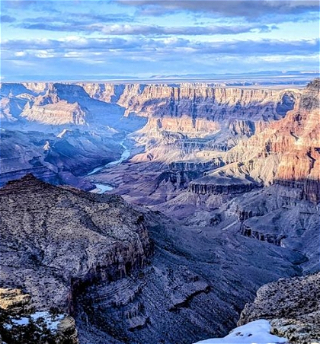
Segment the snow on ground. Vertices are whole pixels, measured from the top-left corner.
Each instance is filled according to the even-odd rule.
[[[45,145],[43,147],[44,150],[47,151],[50,149],[50,145],[49,141],[46,141]]]
[[[66,317],[66,314],[61,314],[55,315],[55,316],[46,311],[39,311],[29,315],[31,316],[29,317],[23,317],[16,319],[11,319],[12,323],[12,325],[8,324],[4,324],[4,327],[10,330],[13,326],[25,326],[29,325],[31,317],[34,322],[36,322],[40,319],[42,319],[47,328],[52,331],[56,331],[58,326],[58,325],[63,318]]]
[[[41,311],[43,312],[36,312],[33,314],[31,314],[31,316],[32,320],[36,322],[38,319],[42,318],[44,321],[48,329],[53,330],[57,330],[57,327],[61,320],[66,316],[65,314],[61,314],[54,316],[50,314],[50,313],[46,311]]]
[[[223,338],[219,338],[204,340],[193,344],[269,344],[284,343],[288,343],[288,340],[285,338],[276,336],[270,334],[271,324],[266,320],[261,319],[249,323],[245,325],[236,328],[229,333],[230,334]]]

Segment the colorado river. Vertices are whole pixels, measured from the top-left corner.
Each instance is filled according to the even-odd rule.
[[[110,185],[106,184],[95,183],[96,189],[91,190],[90,192],[94,193],[103,194],[104,192],[112,190],[114,188]]]
[[[121,145],[124,149],[124,151],[121,155],[120,159],[111,162],[107,164],[96,168],[87,174],[88,176],[91,175],[95,174],[101,170],[110,166],[115,166],[121,164],[124,160],[128,159],[130,155],[130,151],[122,142]]]
[[[124,149],[124,150],[119,159],[115,161],[113,161],[105,165],[96,168],[87,174],[87,176],[89,176],[95,174],[105,168],[118,165],[122,163],[124,160],[128,159],[130,155],[130,151],[122,142],[121,145]],[[96,187],[95,189],[90,191],[93,193],[103,194],[104,192],[112,190],[113,188],[111,185],[107,184],[94,183]]]

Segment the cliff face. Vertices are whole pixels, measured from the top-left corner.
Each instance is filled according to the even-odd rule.
[[[238,325],[242,325],[253,320],[260,319],[270,319],[272,327],[271,332],[289,339],[290,343],[305,344],[320,341],[320,302],[319,298],[320,274],[317,274],[289,279],[280,279],[279,281],[268,284],[260,288],[253,303],[247,304],[242,312]]]
[[[53,187],[28,176],[21,180],[12,182],[0,190],[1,204],[0,250],[1,286],[7,290],[10,297],[3,301],[0,294],[0,307],[6,308],[11,303],[10,314],[5,314],[3,334],[14,339],[22,320],[32,327],[28,335],[46,332],[46,324],[55,323],[59,334],[69,334],[75,340],[74,322],[67,314],[72,315],[76,322],[80,343],[134,343],[167,342],[171,344],[195,341],[205,336],[222,335],[235,325],[240,310],[251,298],[258,287],[282,276],[293,276],[301,272],[299,265],[306,258],[300,253],[273,245],[267,247],[263,242],[248,239],[238,233],[238,227],[228,231],[222,231],[223,218],[214,230],[200,231],[198,227],[185,228],[163,216],[141,208],[137,210],[127,204],[118,196],[89,194],[74,189]],[[252,253],[259,249],[259,256],[252,259]],[[24,292],[8,292],[18,287]],[[20,320],[16,318],[17,312],[21,315]],[[204,303],[213,306],[206,309]]]
[[[299,188],[303,191],[301,198],[308,199],[314,202],[318,202],[320,191],[319,187],[320,177],[319,152],[320,143],[319,92],[319,82],[316,80],[308,85],[294,109],[287,114],[284,118],[276,122],[271,123],[266,129],[246,141],[242,141],[226,155],[225,159],[228,163],[237,161],[243,165],[242,169],[246,171],[245,173],[258,180],[263,180],[266,184],[276,182],[281,184]]]
[[[194,118],[209,118],[213,121],[223,121],[230,118],[258,120],[263,119],[276,119],[285,114],[287,110],[292,109],[297,95],[295,91],[285,91],[254,89],[224,88],[217,88],[209,84],[195,84],[187,83],[173,86],[167,85],[127,85],[119,99],[118,104],[126,108],[126,114],[133,112],[143,116],[162,117],[181,117],[185,115]]]
[[[54,104],[50,103],[45,105],[41,104],[42,106],[34,104],[31,108],[29,102],[25,107],[21,115],[21,117],[25,118],[29,121],[34,121],[51,125],[61,125],[70,124],[81,125],[85,124],[87,120],[86,117],[88,115],[88,111],[80,107],[78,103],[74,103],[70,104],[65,101],[60,101]]]
[[[33,304],[38,310],[44,307],[52,306],[64,311],[72,309],[72,289],[87,281],[115,279],[125,275],[133,268],[143,266],[152,252],[151,245],[144,223],[143,216],[124,203],[120,197],[114,196],[107,196],[101,197],[81,192],[57,188],[39,181],[29,174],[20,181],[10,183],[0,190],[1,204],[1,214],[8,214],[1,221],[1,246],[7,250],[1,254],[1,261],[2,283],[8,286],[12,284],[24,286],[31,292]],[[37,201],[33,198],[36,193]],[[18,235],[19,239],[13,239]]]

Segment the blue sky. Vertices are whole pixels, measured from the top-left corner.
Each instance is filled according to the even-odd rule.
[[[255,72],[270,70],[288,70],[315,71],[319,69],[319,1],[274,1],[252,0],[248,1],[184,0],[136,0],[87,0],[43,1],[19,0],[1,1],[1,81],[52,80],[100,80],[115,76],[147,78],[154,75],[212,74]]]

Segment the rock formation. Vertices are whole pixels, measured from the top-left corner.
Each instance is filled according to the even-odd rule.
[[[1,135],[1,184],[30,172],[53,184],[69,184],[89,190],[97,183],[111,185],[114,189],[107,195],[89,194],[69,187],[57,188],[29,176],[0,188],[1,206],[1,287],[21,290],[30,296],[30,306],[43,313],[54,306],[61,314],[67,313],[75,319],[80,343],[149,343],[186,344],[203,338],[224,336],[235,324],[244,305],[252,301],[257,288],[279,278],[319,272],[320,251],[318,243],[319,229],[319,81],[315,80],[304,91],[215,87],[208,84],[152,85],[113,85],[92,83],[78,84],[2,84]],[[276,321],[280,335],[294,320],[279,316]],[[128,148],[132,151],[123,159],[119,158]],[[86,175],[98,166],[99,173]]]
[[[225,160],[229,162],[240,161],[246,174],[257,180],[263,180],[265,184],[276,182],[283,185],[287,185],[301,190],[301,194],[300,198],[318,202],[320,193],[319,187],[320,177],[319,152],[320,143],[319,98],[319,81],[317,80],[310,83],[302,94],[301,99],[296,103],[295,108],[286,115],[285,118],[270,124],[266,129],[247,140],[240,142],[238,146],[228,152]]]
[[[25,344],[41,343],[70,344],[79,344],[78,337],[74,319],[66,314],[60,314],[53,308],[47,311],[36,312],[31,305],[31,298],[29,294],[22,293],[21,289],[16,289],[0,288],[0,341],[1,337],[5,343],[16,344],[24,343]]]
[[[281,279],[275,282],[265,285],[258,290],[257,295],[253,303],[247,304],[241,314],[238,325],[242,325],[253,320],[260,319],[267,319],[271,320],[271,333],[288,338],[290,343],[307,344],[320,341],[320,273],[316,274],[288,279]]]
[[[29,175],[19,181],[10,182],[0,190],[1,203],[0,249],[1,287],[9,289],[22,288],[23,294],[17,291],[18,303],[28,305],[21,318],[37,317],[39,313],[54,309],[57,314],[67,313],[75,318],[80,343],[146,343],[150,342],[187,343],[206,337],[225,335],[229,329],[233,327],[244,304],[250,301],[259,286],[283,276],[294,276],[301,273],[301,264],[306,260],[305,256],[293,250],[246,238],[238,232],[237,225],[223,232],[223,220],[215,225],[215,231],[210,228],[199,231],[199,227],[184,227],[159,214],[141,208],[135,209],[116,195],[96,195],[65,187],[56,187],[42,182]],[[13,313],[6,323],[10,326],[17,323]],[[47,313],[41,313],[45,320],[51,322]],[[68,318],[71,328],[72,319]]]

